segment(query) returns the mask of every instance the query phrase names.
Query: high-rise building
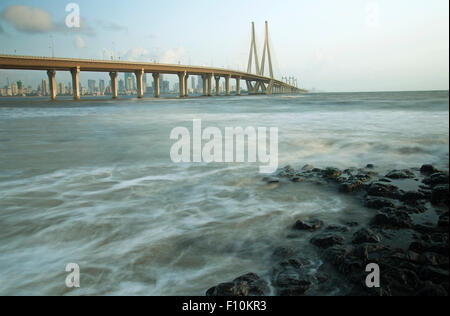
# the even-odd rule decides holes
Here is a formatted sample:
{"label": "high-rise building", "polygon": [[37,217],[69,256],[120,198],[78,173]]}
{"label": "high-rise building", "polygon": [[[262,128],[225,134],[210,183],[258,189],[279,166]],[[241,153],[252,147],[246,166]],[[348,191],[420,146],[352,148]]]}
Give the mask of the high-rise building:
{"label": "high-rise building", "polygon": [[103,95],[105,92],[105,80],[99,80],[99,91],[100,95]]}
{"label": "high-rise building", "polygon": [[13,96],[17,96],[19,93],[17,82],[13,82],[12,87],[12,94]]}
{"label": "high-rise building", "polygon": [[88,80],[88,93],[92,94],[96,92],[96,81],[94,80]]}
{"label": "high-rise building", "polygon": [[169,93],[170,91],[170,85],[169,81],[165,80],[163,81],[162,82],[161,93]]}
{"label": "high-rise building", "polygon": [[25,92],[25,87],[24,83],[20,80],[18,81],[17,82],[18,94],[23,95],[26,91]]}
{"label": "high-rise building", "polygon": [[41,85],[41,94],[44,96],[48,96],[48,91],[47,80],[45,79],[43,79]]}
{"label": "high-rise building", "polygon": [[65,84],[62,82],[60,82],[58,86],[58,95],[65,95],[66,93]]}
{"label": "high-rise building", "polygon": [[191,84],[192,92],[195,92],[196,90],[196,81],[194,75],[191,79]]}
{"label": "high-rise building", "polygon": [[203,78],[200,76],[198,76],[197,85],[197,92],[203,92]]}
{"label": "high-rise building", "polygon": [[118,83],[118,89],[119,93],[123,94],[124,92],[125,94],[125,84],[124,80],[120,79]]}
{"label": "high-rise building", "polygon": [[136,86],[135,75],[132,73],[126,73],[124,74],[125,78],[125,89],[128,91],[132,91],[136,90]]}

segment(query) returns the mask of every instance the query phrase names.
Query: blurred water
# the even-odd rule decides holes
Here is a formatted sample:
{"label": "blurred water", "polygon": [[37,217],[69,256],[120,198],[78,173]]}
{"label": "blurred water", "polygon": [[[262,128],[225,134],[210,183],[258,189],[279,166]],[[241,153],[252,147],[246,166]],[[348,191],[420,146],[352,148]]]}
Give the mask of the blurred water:
{"label": "blurred water", "polygon": [[[306,95],[169,99],[123,99],[116,102],[106,99],[49,102],[41,99],[0,99],[0,294],[79,295],[83,294],[180,295],[203,295],[207,288],[247,272],[266,273],[272,264],[270,254],[277,246],[286,244],[287,229],[297,218],[319,213],[333,223],[347,219],[361,207],[351,198],[334,194],[322,187],[291,184],[275,187],[267,186],[258,172],[259,164],[174,164],[170,159],[170,131],[178,125],[192,129],[192,119],[202,119],[203,127],[265,126],[279,128],[279,166],[289,164],[297,168],[308,163],[317,166],[360,167],[372,162],[380,173],[393,168],[416,167],[431,162],[441,169],[449,169],[449,109],[448,92],[405,92],[394,93],[310,94]],[[65,265],[71,262],[79,263],[81,270],[81,288],[73,290],[65,289]],[[310,251],[305,241],[305,255]]]}

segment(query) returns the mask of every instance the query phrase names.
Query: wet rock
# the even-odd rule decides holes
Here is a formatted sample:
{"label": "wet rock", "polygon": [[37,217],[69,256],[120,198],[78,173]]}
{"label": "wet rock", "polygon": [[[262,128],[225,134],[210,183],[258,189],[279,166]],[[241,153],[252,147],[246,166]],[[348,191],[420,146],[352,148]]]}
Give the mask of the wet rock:
{"label": "wet rock", "polygon": [[442,184],[449,184],[449,175],[448,173],[438,172],[439,173],[435,173],[430,176],[425,178],[422,182],[432,187]]}
{"label": "wet rock", "polygon": [[370,185],[367,190],[367,195],[369,196],[382,197],[395,199],[399,199],[403,196],[403,192],[399,190],[396,186],[392,185],[375,182]]}
{"label": "wet rock", "polygon": [[338,232],[345,233],[350,231],[350,230],[347,226],[337,225],[329,225],[331,226],[327,226],[325,230],[328,232]]}
{"label": "wet rock", "polygon": [[393,202],[389,200],[380,198],[368,198],[367,200],[366,198],[365,206],[368,208],[376,209],[389,208],[394,208],[395,206]]}
{"label": "wet rock", "polygon": [[291,182],[300,183],[304,181],[303,178],[302,178],[299,176],[293,176],[295,177],[291,177],[290,180]]}
{"label": "wet rock", "polygon": [[276,177],[267,177],[263,178],[263,181],[269,184],[279,183],[280,181],[280,179]]}
{"label": "wet rock", "polygon": [[440,285],[435,284],[431,281],[427,281],[422,284],[420,289],[417,295],[423,297],[447,296],[448,296],[448,292]]}
{"label": "wet rock", "polygon": [[276,289],[277,295],[282,296],[296,296],[303,295],[310,289],[312,285],[311,278],[307,275],[305,273],[302,268],[304,264],[298,260],[290,259],[291,260],[284,261],[280,263],[273,268],[272,275],[272,283]]}
{"label": "wet rock", "polygon": [[448,228],[449,226],[449,212],[446,212],[446,213],[440,216],[438,222],[438,227]]}
{"label": "wet rock", "polygon": [[348,222],[344,224],[347,225],[349,227],[355,227],[359,226],[359,223],[357,222]]}
{"label": "wet rock", "polygon": [[319,235],[318,235],[311,239],[311,243],[320,248],[324,248],[324,249],[337,245],[342,245],[344,241],[344,238],[340,235],[329,233],[324,233]]}
{"label": "wet rock", "polygon": [[336,168],[333,168],[329,167],[322,171],[323,178],[324,177],[330,179],[335,179],[342,175],[342,171]]}
{"label": "wet rock", "polygon": [[293,248],[285,247],[280,247],[275,249],[272,255],[273,258],[280,259],[284,260],[290,258],[294,256],[295,252]]}
{"label": "wet rock", "polygon": [[373,169],[375,166],[372,164],[367,164],[366,167],[368,169]]}
{"label": "wet rock", "polygon": [[423,267],[422,268],[419,273],[420,276],[423,280],[432,281],[433,283],[440,284],[445,281],[447,281],[448,283],[449,277],[449,270],[447,269],[442,269],[438,267],[430,266],[431,265]]}
{"label": "wet rock", "polygon": [[422,193],[417,191],[409,191],[405,193],[404,193],[401,199],[403,202],[409,205],[416,205],[418,201],[423,200],[427,197]]}
{"label": "wet rock", "polygon": [[421,170],[420,168],[421,173],[426,174],[432,174],[438,172],[438,171],[433,165],[429,164],[424,164],[426,165],[422,165]]}
{"label": "wet rock", "polygon": [[414,178],[414,173],[411,171],[407,169],[403,169],[405,170],[394,170],[390,172],[386,175],[387,178],[394,179],[407,179]]}
{"label": "wet rock", "polygon": [[266,296],[269,292],[269,288],[267,282],[260,278],[257,274],[250,273],[237,278],[232,282],[222,283],[216,286],[211,288],[206,292],[206,296],[228,296],[232,297],[237,296]]}
{"label": "wet rock", "polygon": [[362,182],[358,180],[356,181],[351,181],[343,182],[339,187],[339,192],[344,193],[352,193],[361,190],[363,186],[363,182]]}
{"label": "wet rock", "polygon": [[312,232],[317,230],[323,227],[324,224],[323,221],[317,220],[306,221],[298,220],[294,225],[294,227],[293,228],[297,230],[307,230]]}
{"label": "wet rock", "polygon": [[377,243],[381,241],[381,237],[373,231],[371,229],[363,228],[356,232],[355,231],[354,237],[352,242],[353,244],[372,243]]}
{"label": "wet rock", "polygon": [[447,184],[442,184],[440,185],[436,185],[433,189],[431,195],[431,200],[432,204],[440,206],[448,206],[449,204],[449,185]]}
{"label": "wet rock", "polygon": [[325,283],[326,282],[330,279],[330,276],[328,274],[319,272],[320,273],[317,273],[315,277],[316,277],[318,283],[321,284]]}
{"label": "wet rock", "polygon": [[302,168],[303,171],[310,171],[314,169],[314,166],[307,164],[306,166],[305,164]]}
{"label": "wet rock", "polygon": [[410,216],[405,212],[400,211],[394,208],[382,208],[379,212],[371,221],[371,227],[381,228],[399,229],[412,228],[413,226],[412,220]]}

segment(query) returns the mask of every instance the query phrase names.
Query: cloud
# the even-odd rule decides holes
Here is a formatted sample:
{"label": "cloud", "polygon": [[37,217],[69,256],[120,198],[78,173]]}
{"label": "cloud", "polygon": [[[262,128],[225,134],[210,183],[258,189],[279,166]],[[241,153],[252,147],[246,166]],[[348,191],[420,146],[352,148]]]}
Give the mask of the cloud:
{"label": "cloud", "polygon": [[85,47],[85,42],[83,38],[81,36],[77,35],[75,39],[75,46],[79,49],[81,49]]}
{"label": "cloud", "polygon": [[28,6],[18,5],[14,5],[6,8],[2,13],[1,17],[8,23],[18,30],[23,32],[30,33],[35,33],[51,31],[54,27],[49,13],[41,9],[37,8],[33,8]]}
{"label": "cloud", "polygon": [[85,20],[81,19],[81,28],[68,28],[63,21],[57,23],[53,22],[50,13],[42,9],[23,5],[13,5],[4,9],[0,16],[3,20],[12,26],[17,30],[21,32],[33,34],[37,33],[56,32],[62,32],[72,34],[82,34],[88,36],[95,36],[95,32],[93,28],[89,26]]}
{"label": "cloud", "polygon": [[98,20],[97,23],[99,27],[105,30],[115,32],[127,31],[128,29],[127,27],[120,25],[116,23],[102,20]]}
{"label": "cloud", "polygon": [[183,47],[181,47],[174,49],[170,49],[165,52],[160,60],[162,64],[163,63],[174,64],[178,63],[183,56],[185,51]]}

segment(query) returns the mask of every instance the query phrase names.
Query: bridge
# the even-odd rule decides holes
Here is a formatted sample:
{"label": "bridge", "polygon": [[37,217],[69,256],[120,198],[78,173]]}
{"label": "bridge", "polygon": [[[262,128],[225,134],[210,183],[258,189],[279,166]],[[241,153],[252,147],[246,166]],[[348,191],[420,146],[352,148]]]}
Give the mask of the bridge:
{"label": "bridge", "polygon": [[[177,65],[142,62],[95,60],[82,59],[5,55],[0,55],[0,69],[33,70],[47,71],[49,81],[50,95],[51,100],[56,100],[56,71],[67,71],[71,73],[73,97],[76,101],[80,99],[80,92],[79,75],[81,71],[94,72],[106,72],[110,74],[112,95],[114,99],[118,98],[118,73],[134,73],[136,77],[138,98],[143,98],[143,73],[151,73],[153,77],[154,97],[160,97],[160,88],[159,79],[161,74],[173,74],[179,77],[179,97],[188,97],[188,76],[201,76],[203,80],[203,96],[213,96],[213,77],[215,81],[215,95],[220,96],[220,79],[225,78],[225,92],[227,96],[231,95],[230,82],[233,78],[236,82],[236,95],[241,95],[241,79],[246,82],[249,94],[266,94],[301,93],[306,91],[288,83],[274,78],[268,38],[268,25],[266,21],[266,35],[262,62],[259,63],[256,45],[254,25],[252,22],[252,39],[247,72],[217,68],[195,66]],[[265,76],[266,55],[269,63],[269,75]],[[255,64],[255,72],[252,72],[253,64]]]}

